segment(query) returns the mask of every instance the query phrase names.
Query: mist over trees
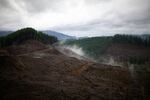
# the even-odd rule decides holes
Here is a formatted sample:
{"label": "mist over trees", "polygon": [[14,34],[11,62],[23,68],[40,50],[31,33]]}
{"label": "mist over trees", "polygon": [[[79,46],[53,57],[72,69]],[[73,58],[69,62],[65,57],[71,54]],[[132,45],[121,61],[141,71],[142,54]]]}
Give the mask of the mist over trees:
{"label": "mist over trees", "polygon": [[[122,44],[120,45],[126,44],[132,46],[132,45],[135,46],[140,47],[142,46],[148,48],[146,47],[150,47],[150,36],[148,35],[145,36],[141,35],[124,35],[118,34],[114,36],[102,37],[98,37],[84,38],[76,40],[70,40],[69,42],[69,40],[64,43],[66,45],[76,45],[82,48],[85,53],[86,54],[88,54],[86,55],[95,59],[100,59],[98,58],[104,55],[107,50],[108,47],[109,49],[109,46],[116,44]],[[135,56],[127,58],[130,63],[135,64],[143,64],[150,61],[149,57],[140,57]]]}
{"label": "mist over trees", "polygon": [[72,40],[65,42],[65,45],[76,45],[82,48],[83,50],[87,55],[92,57],[95,58],[99,57],[99,55],[103,54],[104,50],[108,47],[112,40],[112,37],[92,37],[90,38],[84,38],[76,40]]}
{"label": "mist over trees", "polygon": [[13,33],[6,36],[4,36],[0,37],[0,47],[4,47],[6,46],[13,45],[13,44],[15,45],[19,44],[24,41],[30,39],[38,40],[39,41],[45,44],[52,44],[58,41],[56,37],[45,34],[43,32],[39,32],[34,29],[30,28],[26,28],[19,30]]}

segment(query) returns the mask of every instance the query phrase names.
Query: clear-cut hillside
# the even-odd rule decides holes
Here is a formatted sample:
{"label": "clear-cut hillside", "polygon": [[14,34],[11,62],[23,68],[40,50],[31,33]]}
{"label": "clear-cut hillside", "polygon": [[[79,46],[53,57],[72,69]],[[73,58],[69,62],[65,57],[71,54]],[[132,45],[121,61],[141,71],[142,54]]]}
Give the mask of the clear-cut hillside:
{"label": "clear-cut hillside", "polygon": [[85,38],[76,40],[72,40],[66,41],[63,45],[72,47],[74,46],[78,46],[78,48],[82,49],[86,57],[87,56],[93,58],[94,58],[94,60],[100,63],[101,63],[114,66],[121,66],[124,68],[128,68],[128,69],[131,73],[133,77],[133,80],[135,80],[135,83],[140,84],[140,88],[143,92],[142,91],[143,96],[146,100],[149,99],[150,91],[150,66],[150,39],[149,35],[119,35],[119,34],[112,37],[97,37]]}
{"label": "clear-cut hillside", "polygon": [[46,45],[36,40],[27,40],[18,45],[13,45],[0,49],[0,99],[3,100],[128,100],[141,100],[144,98],[142,94],[142,87],[139,87],[134,81],[130,75],[129,71],[125,68],[118,67],[106,65],[78,59],[71,57],[66,56],[59,52],[54,47],[50,45]]}

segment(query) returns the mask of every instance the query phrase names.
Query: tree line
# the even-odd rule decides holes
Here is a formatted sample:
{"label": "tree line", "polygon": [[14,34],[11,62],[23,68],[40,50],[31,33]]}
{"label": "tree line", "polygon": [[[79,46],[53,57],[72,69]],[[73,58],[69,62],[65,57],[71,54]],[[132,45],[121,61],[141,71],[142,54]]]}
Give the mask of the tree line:
{"label": "tree line", "polygon": [[0,37],[0,47],[3,47],[11,45],[15,45],[19,44],[24,41],[30,39],[38,40],[39,41],[45,44],[52,44],[58,41],[56,37],[45,34],[41,32],[34,30],[36,29],[30,28],[26,28],[19,30],[13,33],[6,36],[4,36]]}
{"label": "tree line", "polygon": [[150,36],[145,37],[143,38],[141,34],[141,36],[135,35],[124,35],[118,34],[113,37],[113,42],[120,43],[126,43],[138,45],[149,46],[150,46]]}
{"label": "tree line", "polygon": [[[64,45],[76,45],[82,48],[83,50],[87,55],[96,59],[103,55],[109,46],[114,43],[128,44],[141,46],[150,47],[150,35],[142,36],[144,35],[128,35],[118,34],[113,36],[109,36],[95,37],[83,38],[76,40],[69,40],[64,42]],[[131,58],[129,59],[131,63],[136,63],[136,62],[140,63],[144,63],[142,62],[147,61],[147,58],[141,59],[137,59]]]}

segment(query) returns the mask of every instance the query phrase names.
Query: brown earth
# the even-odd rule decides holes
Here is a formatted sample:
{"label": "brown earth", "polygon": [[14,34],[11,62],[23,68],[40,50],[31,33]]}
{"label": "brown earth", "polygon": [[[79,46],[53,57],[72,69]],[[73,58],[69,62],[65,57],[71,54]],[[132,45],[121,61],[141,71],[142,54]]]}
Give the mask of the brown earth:
{"label": "brown earth", "polygon": [[140,88],[134,87],[134,82],[129,72],[126,68],[116,67],[92,62],[84,60],[80,60],[75,58],[66,56],[61,53],[51,46],[47,46],[37,41],[29,40],[20,45],[16,46],[11,46],[0,50],[0,100],[141,100],[144,98],[142,94],[142,89]]}

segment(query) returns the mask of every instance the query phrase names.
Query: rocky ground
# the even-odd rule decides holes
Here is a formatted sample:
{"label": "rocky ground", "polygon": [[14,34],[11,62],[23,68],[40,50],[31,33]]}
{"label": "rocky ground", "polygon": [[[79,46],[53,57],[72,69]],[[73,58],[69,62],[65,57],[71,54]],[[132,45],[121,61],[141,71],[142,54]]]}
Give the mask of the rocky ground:
{"label": "rocky ground", "polygon": [[111,66],[97,63],[86,60],[80,60],[76,58],[67,56],[61,53],[52,46],[47,46],[37,41],[29,40],[20,45],[16,46],[11,46],[0,50],[0,100],[143,100],[144,98],[142,92],[142,88],[137,85],[132,78],[128,69],[117,66]]}

